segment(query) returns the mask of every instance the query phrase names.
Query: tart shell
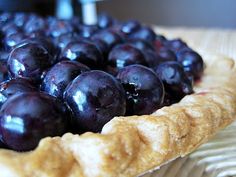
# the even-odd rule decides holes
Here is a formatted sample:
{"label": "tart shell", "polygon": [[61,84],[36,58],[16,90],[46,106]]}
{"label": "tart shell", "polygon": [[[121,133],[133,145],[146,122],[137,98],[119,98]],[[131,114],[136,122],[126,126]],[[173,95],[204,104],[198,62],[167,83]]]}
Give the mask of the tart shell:
{"label": "tart shell", "polygon": [[74,135],[67,133],[62,137],[46,138],[41,140],[38,147],[33,151],[21,153],[2,149],[0,151],[0,176],[9,177],[112,177],[127,177],[139,175],[147,171],[160,166],[176,158],[185,156],[193,151],[202,144],[210,139],[216,132],[225,127],[234,121],[236,113],[236,68],[233,60],[220,55],[211,54],[200,51],[206,65],[205,73],[201,80],[194,86],[195,94],[186,96],[178,103],[158,110],[151,115],[123,117],[116,117],[106,124],[102,130],[101,134],[97,134],[88,132],[81,135]]}

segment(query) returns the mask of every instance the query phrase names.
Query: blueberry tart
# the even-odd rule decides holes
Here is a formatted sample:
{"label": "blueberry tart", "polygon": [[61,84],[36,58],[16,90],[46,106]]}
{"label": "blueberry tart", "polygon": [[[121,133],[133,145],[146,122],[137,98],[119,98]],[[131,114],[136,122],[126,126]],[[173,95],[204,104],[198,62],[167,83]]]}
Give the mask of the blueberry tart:
{"label": "blueberry tart", "polygon": [[78,20],[63,20],[52,17],[40,17],[35,14],[13,13],[1,13],[0,18],[0,59],[2,80],[0,86],[0,162],[1,176],[14,177],[26,177],[30,176],[41,177],[100,177],[122,177],[137,176],[147,171],[160,166],[176,158],[185,156],[207,141],[218,131],[234,121],[236,113],[236,71],[234,61],[225,57],[203,52],[199,54],[186,43],[180,39],[169,39],[157,33],[153,29],[133,20],[125,22],[119,22],[106,14],[102,14],[97,25],[91,26],[86,26]]}

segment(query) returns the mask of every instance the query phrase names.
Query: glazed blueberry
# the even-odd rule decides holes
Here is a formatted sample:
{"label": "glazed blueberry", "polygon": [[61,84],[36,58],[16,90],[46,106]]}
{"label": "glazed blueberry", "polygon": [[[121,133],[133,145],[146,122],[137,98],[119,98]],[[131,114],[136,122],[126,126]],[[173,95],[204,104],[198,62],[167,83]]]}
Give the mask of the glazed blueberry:
{"label": "glazed blueberry", "polygon": [[137,115],[150,114],[154,112],[156,110],[162,105],[164,96],[164,89],[163,85],[161,81],[158,77],[155,72],[154,72],[150,69],[144,66],[140,65],[130,65],[120,70],[117,76],[118,79],[122,84],[126,92],[126,98],[127,102],[126,115]]}
{"label": "glazed blueberry", "polygon": [[14,33],[10,35],[5,37],[4,42],[5,48],[7,51],[11,51],[13,48],[14,47],[28,37],[23,33]]}
{"label": "glazed blueberry", "polygon": [[106,59],[109,52],[109,47],[104,41],[97,39],[93,39],[95,40],[91,40],[91,44],[92,42],[99,50],[102,54],[104,58],[105,59]]}
{"label": "glazed blueberry", "polygon": [[39,80],[43,71],[47,68],[51,66],[52,58],[48,51],[41,45],[37,43],[31,43],[23,42],[19,44],[11,51],[11,52],[8,59],[8,64],[9,72],[10,76],[14,78],[17,77],[22,77],[31,78],[35,80]]}
{"label": "glazed blueberry", "polygon": [[101,53],[97,47],[93,44],[89,42],[83,40],[83,41],[70,42],[63,50],[61,53],[61,59],[68,59],[73,61],[77,61],[82,63],[92,68],[100,68],[103,62],[103,57]]}
{"label": "glazed blueberry", "polygon": [[34,149],[38,144],[41,139],[48,136],[61,136],[66,132],[69,120],[65,106],[60,102],[53,97],[44,93],[36,92],[26,92],[24,93],[16,94],[9,98],[3,105],[0,112],[0,126],[2,138],[4,143],[10,148],[17,151],[26,151]]}
{"label": "glazed blueberry", "polygon": [[63,34],[71,32],[74,32],[74,28],[72,24],[68,21],[55,19],[53,18],[54,19],[50,19],[48,24],[49,24],[47,31],[48,36],[52,36],[50,37],[55,38]]}
{"label": "glazed blueberry", "polygon": [[151,42],[152,42],[156,39],[156,35],[154,31],[150,28],[145,26],[143,27],[142,27],[130,34],[129,37],[135,39],[140,39],[145,40]]}
{"label": "glazed blueberry", "polygon": [[36,15],[31,15],[27,21],[24,26],[24,29],[25,33],[29,34],[30,33],[39,31],[43,31],[45,30],[47,26],[46,27],[46,23],[44,19]]}
{"label": "glazed blueberry", "polygon": [[0,83],[8,79],[9,79],[7,66],[7,62],[3,60],[0,60]]}
{"label": "glazed blueberry", "polygon": [[64,99],[70,108],[73,112],[74,116],[74,123],[77,132],[83,131],[90,131],[97,132],[101,131],[102,127],[115,116],[121,116],[125,114],[126,104],[125,97],[125,93],[123,88],[121,84],[111,75],[102,71],[95,70],[83,73],[74,79],[70,85],[66,89],[64,95]]}
{"label": "glazed blueberry", "polygon": [[120,44],[122,45],[115,46],[110,52],[108,58],[108,67],[113,69],[112,70],[116,73],[117,73],[119,69],[123,68],[126,66],[134,64],[138,64],[147,65],[146,60],[145,62],[145,57],[142,52],[138,49],[128,44]]}
{"label": "glazed blueberry", "polygon": [[155,50],[151,44],[151,43],[148,42],[148,41],[140,39],[130,39],[126,42],[129,44],[142,51],[151,50],[155,51]]}
{"label": "glazed blueberry", "polygon": [[43,80],[42,84],[41,89],[51,95],[61,99],[63,95],[63,93],[67,85],[76,77],[80,74],[84,72],[89,70],[90,69],[86,66],[78,62],[74,61],[61,61],[52,67],[46,74]]}
{"label": "glazed blueberry", "polygon": [[13,23],[12,22],[8,22],[10,23],[5,24],[1,29],[5,36],[8,36],[12,34],[22,32],[22,30]]}
{"label": "glazed blueberry", "polygon": [[99,26],[93,25],[80,25],[78,29],[80,35],[86,38],[89,38],[90,37],[97,32],[99,28],[97,27]]}
{"label": "glazed blueberry", "polygon": [[167,48],[163,47],[161,48],[157,51],[157,52],[159,56],[163,59],[163,62],[168,61],[177,61],[177,58],[175,54],[172,50],[171,50]]}
{"label": "glazed blueberry", "polygon": [[164,62],[157,66],[157,67],[155,70],[160,79],[163,81],[166,92],[172,96],[174,98],[178,99],[178,100],[185,96],[185,95],[193,93],[193,87],[192,83],[188,78],[188,77],[184,71],[183,67],[177,62],[175,61],[167,61],[169,62]]}
{"label": "glazed blueberry", "polygon": [[43,46],[48,52],[50,56],[52,59],[50,61],[51,64],[55,64],[57,62],[58,56],[60,52],[59,48],[54,45],[53,42],[45,37],[41,36],[36,37],[38,38],[34,37],[35,38],[29,38],[23,41],[23,42],[27,43],[36,44]]}
{"label": "glazed blueberry", "polygon": [[123,42],[123,38],[116,32],[115,31],[110,29],[105,29],[107,30],[103,30],[98,32],[94,34],[91,38],[93,40],[95,39],[100,40],[106,43],[109,49],[109,50],[116,45]]}
{"label": "glazed blueberry", "polygon": [[20,13],[16,13],[14,16],[13,20],[16,25],[16,26],[21,27],[23,27],[27,21],[29,17],[30,14],[23,13],[19,12]]}
{"label": "glazed blueberry", "polygon": [[37,89],[31,80],[26,79],[22,78],[17,78],[9,80],[8,80],[0,84],[0,106],[11,96],[15,94],[26,92],[37,91]]}
{"label": "glazed blueberry", "polygon": [[183,48],[187,47],[187,44],[183,41],[180,39],[174,39],[172,40],[166,41],[165,46],[170,49],[174,51],[175,52],[176,52],[182,49]]}
{"label": "glazed blueberry", "polygon": [[194,79],[198,79],[202,76],[204,68],[204,63],[202,57],[197,53],[193,51],[184,51],[186,52],[182,52],[178,55],[178,59],[177,60],[181,63],[184,68],[185,72],[189,74],[190,75],[192,75]]}
{"label": "glazed blueberry", "polygon": [[134,20],[130,20],[126,22],[122,25],[121,30],[123,33],[128,34],[132,33],[141,28],[141,25],[138,21]]}
{"label": "glazed blueberry", "polygon": [[56,42],[55,42],[57,46],[63,50],[66,46],[68,44],[71,42],[76,41],[82,40],[80,35],[77,33],[71,32],[73,33],[66,33],[61,35],[57,38]]}
{"label": "glazed blueberry", "polygon": [[12,13],[6,12],[2,12],[4,13],[0,13],[0,25],[3,25],[12,20],[14,16]]}
{"label": "glazed blueberry", "polygon": [[98,17],[98,26],[101,28],[107,28],[113,25],[114,23],[114,21],[112,17],[107,14],[103,13],[101,14],[99,14]]}
{"label": "glazed blueberry", "polygon": [[147,41],[139,39],[132,39],[128,40],[127,44],[129,44],[138,49],[142,52],[145,57],[145,61],[146,60],[148,66],[152,68],[156,66],[162,61],[162,57],[155,52],[155,50],[151,44]]}
{"label": "glazed blueberry", "polygon": [[147,61],[147,66],[151,68],[154,68],[158,65],[163,61],[163,58],[154,51],[152,50],[144,50],[143,53],[145,57],[146,63]]}

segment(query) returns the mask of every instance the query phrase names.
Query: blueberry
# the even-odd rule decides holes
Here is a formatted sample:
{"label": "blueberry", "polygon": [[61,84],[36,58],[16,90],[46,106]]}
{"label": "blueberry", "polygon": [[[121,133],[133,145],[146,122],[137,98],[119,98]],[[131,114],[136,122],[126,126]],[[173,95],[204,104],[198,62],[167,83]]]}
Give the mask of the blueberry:
{"label": "blueberry", "polygon": [[8,80],[0,84],[0,106],[11,96],[15,94],[26,92],[36,91],[37,89],[33,82],[30,80],[22,78],[17,78],[9,80]]}
{"label": "blueberry", "polygon": [[202,57],[197,53],[193,51],[183,51],[185,52],[181,52],[178,56],[178,58],[177,60],[181,63],[184,68],[185,72],[186,72],[190,75],[192,75],[195,80],[200,78],[202,76],[204,68],[204,63]]}
{"label": "blueberry", "polygon": [[23,31],[12,22],[10,22],[6,24],[1,27],[1,29],[4,35],[7,36],[11,35],[12,34],[21,32]]}
{"label": "blueberry", "polygon": [[17,151],[26,151],[34,149],[38,144],[41,139],[48,136],[61,136],[66,132],[69,120],[65,106],[60,102],[53,97],[44,93],[36,92],[26,92],[24,93],[16,94],[9,98],[3,105],[0,112],[0,123],[1,135],[4,143],[10,148]]}
{"label": "blueberry", "polygon": [[62,51],[66,46],[66,45],[70,43],[70,42],[77,41],[81,40],[81,36],[77,33],[71,32],[73,33],[66,33],[59,36],[55,42],[55,43]]}
{"label": "blueberry", "polygon": [[25,39],[27,40],[25,40],[21,42],[27,43],[36,44],[40,45],[45,48],[48,52],[50,56],[52,59],[50,61],[51,65],[56,63],[58,58],[58,56],[60,52],[59,48],[56,47],[51,40],[47,39],[47,38],[42,36],[38,36],[36,39],[36,37]]}
{"label": "blueberry", "polygon": [[99,26],[93,25],[80,25],[78,29],[80,35],[86,38],[89,38],[90,37],[97,32],[99,28],[97,27]]}
{"label": "blueberry", "polygon": [[89,70],[90,69],[86,66],[78,62],[74,61],[62,61],[53,66],[46,74],[42,83],[41,89],[49,94],[62,99],[63,93],[67,85],[76,77],[80,74],[84,72]]}
{"label": "blueberry", "polygon": [[91,44],[92,42],[99,50],[102,54],[104,58],[104,59],[108,57],[107,56],[109,52],[109,47],[104,41],[97,39],[93,39],[95,40],[91,40]]}
{"label": "blueberry", "polygon": [[179,100],[183,97],[188,94],[192,94],[193,92],[193,87],[192,83],[188,78],[188,77],[184,71],[183,67],[177,62],[175,61],[167,61],[169,62],[164,62],[157,66],[155,70],[161,80],[163,81],[166,92],[173,98],[175,98],[178,100]]}
{"label": "blueberry", "polygon": [[128,44],[122,44],[114,47],[110,52],[108,58],[108,68],[112,68],[112,69],[115,73],[120,69],[125,67],[126,66],[134,64],[138,64],[147,65],[146,60],[145,62],[145,57],[142,52],[138,49]]}
{"label": "blueberry", "polygon": [[162,58],[162,62],[169,61],[177,61],[177,57],[175,53],[171,50],[167,48],[163,47],[161,48],[157,51],[158,55]]}
{"label": "blueberry", "polygon": [[11,51],[13,48],[14,47],[28,37],[23,33],[14,33],[10,35],[5,37],[4,42],[5,48],[7,51]]}
{"label": "blueberry", "polygon": [[144,50],[143,53],[145,57],[146,63],[147,61],[147,66],[151,68],[154,68],[158,65],[163,61],[163,58],[154,51],[152,50]]}
{"label": "blueberry", "polygon": [[175,52],[176,52],[182,49],[183,48],[187,47],[187,45],[183,40],[179,39],[172,39],[174,40],[170,40],[166,41],[165,46]]}
{"label": "blueberry", "polygon": [[79,41],[71,42],[65,47],[61,53],[61,59],[68,59],[73,61],[77,61],[82,63],[94,69],[99,68],[100,68],[103,62],[103,57],[101,53],[97,47],[93,44],[89,42],[82,40],[84,41]]}
{"label": "blueberry", "polygon": [[161,56],[157,54],[155,50],[151,44],[150,42],[140,39],[132,39],[128,40],[127,44],[129,44],[138,49],[142,52],[145,57],[145,61],[146,60],[148,66],[152,68],[156,66],[163,60]]}
{"label": "blueberry", "polygon": [[140,65],[130,65],[120,70],[117,76],[118,79],[122,84],[126,92],[126,98],[127,102],[126,115],[137,115],[150,114],[156,110],[162,105],[164,96],[164,89],[163,85],[161,81],[156,74],[150,69],[144,66]]}
{"label": "blueberry", "polygon": [[129,44],[142,51],[151,50],[155,51],[154,46],[153,48],[152,44],[145,40],[139,39],[130,39],[126,42]]}
{"label": "blueberry", "polygon": [[122,86],[113,76],[102,71],[95,70],[83,73],[74,79],[71,84],[67,87],[64,94],[64,98],[66,102],[73,112],[74,116],[74,124],[77,132],[82,131],[90,131],[97,132],[101,131],[102,127],[115,116],[123,116],[125,113],[126,103],[125,98],[125,94]]}
{"label": "blueberry", "polygon": [[118,33],[113,30],[109,29],[105,29],[107,30],[103,30],[99,31],[92,36],[91,37],[92,41],[93,40],[95,39],[100,40],[106,43],[109,49],[109,50],[113,47],[118,44],[123,43],[124,40],[123,39]]}
{"label": "blueberry", "polygon": [[41,45],[37,43],[31,43],[23,42],[19,44],[18,44],[11,52],[8,59],[8,65],[10,76],[14,78],[17,77],[22,77],[31,78],[37,80],[39,80],[43,71],[47,68],[51,66],[52,58],[48,51]]}
{"label": "blueberry", "polygon": [[8,12],[2,12],[4,13],[0,13],[0,24],[1,26],[7,23],[13,19],[14,17],[14,15],[12,13]]}
{"label": "blueberry", "polygon": [[51,19],[48,24],[49,25],[47,31],[47,35],[53,38],[55,38],[63,34],[71,32],[75,32],[73,31],[75,30],[73,25],[68,21],[55,19]]}
{"label": "blueberry", "polygon": [[122,24],[121,31],[125,33],[125,34],[129,34],[134,32],[141,28],[141,25],[138,21],[134,20],[130,20]]}
{"label": "blueberry", "polygon": [[140,39],[145,40],[149,42],[153,42],[156,38],[156,35],[154,31],[150,28],[146,26],[145,26],[143,27],[142,27],[132,33],[130,33],[129,37],[135,39]]}
{"label": "blueberry", "polygon": [[98,17],[98,26],[101,28],[107,28],[113,25],[114,23],[114,21],[112,17],[107,14],[103,13],[101,14],[99,14]]}
{"label": "blueberry", "polygon": [[36,15],[31,15],[27,21],[24,26],[24,29],[25,33],[28,33],[26,34],[39,31],[43,31],[45,30],[47,26],[46,27],[46,23],[44,19]]}
{"label": "blueberry", "polygon": [[15,14],[13,20],[16,25],[17,26],[21,28],[22,27],[23,27],[28,20],[29,16],[30,15],[25,13],[19,12]]}

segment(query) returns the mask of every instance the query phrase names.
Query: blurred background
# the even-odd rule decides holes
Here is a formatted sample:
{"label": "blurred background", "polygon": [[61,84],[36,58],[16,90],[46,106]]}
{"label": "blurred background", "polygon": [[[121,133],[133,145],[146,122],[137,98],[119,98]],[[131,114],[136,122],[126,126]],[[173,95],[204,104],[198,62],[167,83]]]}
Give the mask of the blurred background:
{"label": "blurred background", "polygon": [[[230,28],[236,28],[236,0],[105,0],[97,3],[98,12],[106,12],[115,17],[121,20],[134,19],[138,19],[144,23],[161,25],[166,26],[174,26],[207,27]],[[78,4],[75,0],[29,0],[31,1],[23,0],[0,0],[0,10],[3,11],[7,10],[12,11],[36,11],[43,15],[52,15],[59,12],[58,11],[60,8],[61,13],[72,13],[68,12],[68,8],[65,2],[71,3],[72,7],[74,8],[77,15],[80,15],[80,8]],[[58,4],[60,4],[66,8],[59,7]]]}
{"label": "blurred background", "polygon": [[102,3],[98,3],[98,7],[100,11],[106,11],[111,14],[123,20],[130,18],[140,19],[142,22],[148,23],[169,26],[198,26],[205,27],[234,28],[236,27],[236,0],[108,0]]}

